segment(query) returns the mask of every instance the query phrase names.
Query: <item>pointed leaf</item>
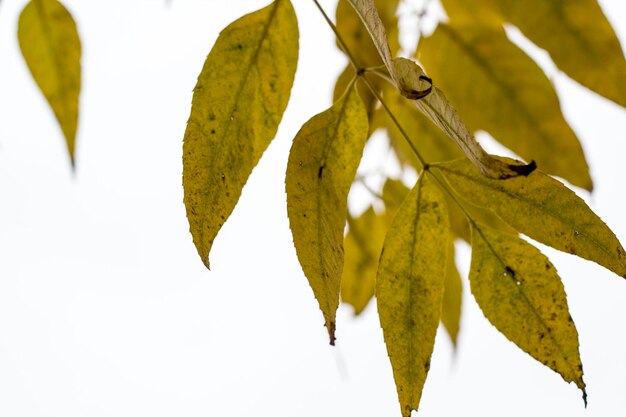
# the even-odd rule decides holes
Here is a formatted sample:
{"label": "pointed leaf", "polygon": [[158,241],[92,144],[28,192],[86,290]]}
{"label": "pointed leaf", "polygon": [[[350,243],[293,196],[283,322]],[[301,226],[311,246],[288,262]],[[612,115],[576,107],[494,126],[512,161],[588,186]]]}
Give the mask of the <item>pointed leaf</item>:
{"label": "pointed leaf", "polygon": [[530,244],[513,235],[503,234],[480,224],[472,230],[472,257],[470,275],[471,290],[483,312],[490,322],[510,340],[533,357],[558,373],[568,382],[574,382],[583,392],[583,398],[586,398],[585,387],[579,351],[578,334],[569,312],[564,289],[556,270],[546,257]]}
{"label": "pointed leaf", "polygon": [[515,0],[496,0],[500,12],[505,20],[515,25],[532,41],[540,47],[547,50],[558,67],[578,82],[621,105],[626,107],[626,62],[623,51],[614,31],[596,0],[530,0],[522,2]]}
{"label": "pointed leaf", "polygon": [[203,262],[209,268],[209,253],[218,232],[235,207],[247,178],[274,136],[288,101],[295,73],[298,55],[298,29],[295,13],[289,0],[278,0],[260,10],[242,17],[223,30],[207,58],[194,90],[192,107],[183,143],[183,173],[184,201],[194,243]]}
{"label": "pointed leaf", "polygon": [[612,231],[607,226],[586,204],[581,198],[558,181],[539,171],[535,171],[527,177],[518,177],[503,181],[495,181],[481,175],[470,162],[464,159],[432,166],[442,172],[456,192],[474,203],[489,208],[517,230],[540,242],[558,249],[593,261],[626,278],[626,256],[623,248]]}
{"label": "pointed leaf", "polygon": [[560,176],[578,186],[591,189],[591,181],[582,148],[576,136],[563,117],[558,98],[551,83],[536,63],[509,40],[501,26],[487,27],[473,24],[439,25],[433,35],[420,41],[419,57],[440,87],[444,89],[470,129],[488,131],[503,144],[527,160],[535,160],[544,172]]}
{"label": "pointed leaf", "polygon": [[343,268],[343,234],[347,212],[347,196],[358,167],[368,132],[367,114],[355,88],[349,88],[346,94],[329,109],[315,116],[306,123],[296,135],[290,152],[286,177],[287,209],[294,242],[299,261],[323,312],[331,343],[335,340],[335,316],[339,301],[341,272]]}
{"label": "pointed leaf", "polygon": [[441,320],[454,346],[457,346],[457,338],[460,327],[460,323],[462,300],[462,283],[461,278],[456,266],[454,240],[449,238],[444,288],[444,292],[442,306]]}
{"label": "pointed leaf", "polygon": [[52,109],[65,137],[66,143],[72,166],[75,164],[75,145],[79,108],[79,97],[81,85],[81,44],[75,23],[71,15],[58,0],[31,0],[25,7],[20,15],[18,25],[18,38],[21,50],[30,71],[33,77]]}
{"label": "pointed leaf", "polygon": [[440,318],[446,268],[446,256],[448,241],[448,218],[444,199],[426,173],[419,178],[417,184],[402,204],[387,234],[380,260],[376,286],[376,292],[379,315],[396,385],[403,417],[409,417],[412,410],[417,410],[429,367],[436,333]]}

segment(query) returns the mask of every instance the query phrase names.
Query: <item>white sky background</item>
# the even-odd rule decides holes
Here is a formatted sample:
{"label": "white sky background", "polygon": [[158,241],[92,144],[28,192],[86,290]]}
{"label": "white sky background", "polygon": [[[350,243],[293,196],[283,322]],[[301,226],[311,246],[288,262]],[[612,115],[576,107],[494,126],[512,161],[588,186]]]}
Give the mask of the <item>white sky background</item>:
{"label": "white sky background", "polygon": [[[72,177],[60,130],[21,58],[15,33],[18,15],[26,1],[5,0],[0,4],[0,327],[0,416],[129,416],[277,416],[399,416],[399,405],[373,302],[362,317],[353,320],[349,306],[338,311],[338,347],[330,348],[319,309],[296,258],[286,216],[284,178],[290,142],[304,121],[329,106],[333,81],[345,64],[332,35],[311,1],[294,0],[300,24],[300,60],[290,103],[277,136],[248,181],[237,209],[223,228],[211,253],[212,272],[205,270],[193,246],[182,202],[181,170],[182,140],[196,78],[220,30],[238,17],[266,5],[267,0],[174,0],[169,8],[164,0],[124,1],[64,0],[78,23],[83,45],[83,76],[76,176]],[[579,391],[510,343],[489,324],[465,288],[460,347],[455,355],[445,332],[440,330],[420,409],[420,416],[480,415],[485,416],[618,416],[626,414],[626,282],[595,264],[545,248],[564,280],[571,310],[579,332],[590,406],[585,411]],[[597,187],[592,196],[581,194],[626,243],[625,199],[626,111],[576,85],[547,62],[545,67],[558,88],[565,114],[583,142]],[[626,46],[626,4],[618,0],[604,0],[602,6]],[[461,271],[468,272],[469,249],[459,244]],[[380,148],[373,142],[368,164],[381,165]],[[321,2],[334,17],[335,0]]]}

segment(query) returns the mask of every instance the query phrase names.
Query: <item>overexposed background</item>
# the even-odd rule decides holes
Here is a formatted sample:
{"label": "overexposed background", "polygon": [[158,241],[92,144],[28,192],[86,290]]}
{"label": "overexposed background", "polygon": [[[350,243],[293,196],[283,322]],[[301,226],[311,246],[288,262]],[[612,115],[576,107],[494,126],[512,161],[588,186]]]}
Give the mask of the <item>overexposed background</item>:
{"label": "overexposed background", "polygon": [[[0,4],[0,306],[0,416],[131,416],[300,416],[400,416],[395,388],[373,302],[362,316],[353,320],[351,307],[341,306],[338,313],[338,347],[329,347],[321,313],[297,261],[290,234],[285,207],[284,176],[291,140],[306,119],[330,106],[332,83],[347,61],[336,49],[333,35],[310,0],[293,0],[300,23],[300,59],[291,101],[277,135],[247,183],[237,208],[222,230],[211,253],[212,272],[205,270],[192,244],[182,202],[181,169],[182,139],[197,75],[220,30],[240,16],[263,7],[269,0],[109,0],[64,0],[79,26],[83,47],[83,73],[76,176],[71,174],[61,132],[22,60],[16,38],[18,16],[26,1],[6,0]],[[445,332],[440,330],[419,413],[424,416],[480,415],[487,416],[618,416],[626,414],[626,281],[595,264],[542,247],[561,272],[578,329],[590,405],[585,411],[579,391],[506,340],[485,319],[465,286],[462,327],[456,354]],[[545,54],[531,47],[558,88],[565,116],[582,140],[596,186],[593,195],[579,193],[626,243],[625,197],[626,110],[584,89],[557,71]],[[618,0],[600,1],[622,42],[626,46],[626,4]],[[371,142],[365,164],[380,166],[383,146],[381,140]],[[458,261],[463,274],[468,272],[470,248],[459,243]],[[358,210],[367,194],[356,189],[351,204]],[[336,0],[321,1],[333,17]],[[489,149],[500,150],[482,135]]]}

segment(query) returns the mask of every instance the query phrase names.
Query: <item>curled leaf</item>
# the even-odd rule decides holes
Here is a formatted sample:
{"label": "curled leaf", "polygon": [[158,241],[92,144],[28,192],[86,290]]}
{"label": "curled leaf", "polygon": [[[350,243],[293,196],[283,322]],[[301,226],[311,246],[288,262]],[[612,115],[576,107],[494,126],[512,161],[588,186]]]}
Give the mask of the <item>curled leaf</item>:
{"label": "curled leaf", "polygon": [[18,40],[23,56],[34,79],[52,109],[64,135],[72,167],[75,163],[75,146],[79,109],[79,97],[81,86],[81,45],[75,22],[65,7],[58,0],[31,0],[24,8],[20,15],[18,25]]}
{"label": "curled leaf", "polygon": [[194,90],[191,112],[185,133],[183,148],[183,175],[184,201],[193,241],[204,264],[209,268],[209,254],[215,238],[224,223],[233,211],[248,177],[274,136],[288,102],[298,60],[298,27],[295,13],[289,0],[276,0],[269,6],[240,18],[223,30],[206,60]]}
{"label": "curled leaf", "polygon": [[342,98],[327,110],[315,116],[305,123],[294,139],[289,158],[286,177],[287,207],[290,225],[298,258],[323,313],[331,344],[335,342],[335,315],[339,303],[340,283],[344,259],[343,236],[347,212],[347,197],[359,164],[368,133],[367,114],[356,89],[351,87]]}

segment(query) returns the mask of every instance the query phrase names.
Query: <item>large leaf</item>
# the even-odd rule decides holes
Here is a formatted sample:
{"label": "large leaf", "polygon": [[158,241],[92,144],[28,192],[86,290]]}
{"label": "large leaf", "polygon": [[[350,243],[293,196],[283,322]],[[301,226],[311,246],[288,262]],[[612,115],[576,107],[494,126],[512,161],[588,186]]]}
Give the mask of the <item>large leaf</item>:
{"label": "large leaf", "polygon": [[183,143],[183,173],[184,201],[194,243],[203,262],[209,268],[209,253],[218,232],[235,207],[247,178],[274,136],[288,101],[295,73],[298,55],[298,29],[295,13],[289,0],[278,0],[260,10],[242,17],[223,30],[207,58],[194,90],[192,107]]}
{"label": "large leaf", "polygon": [[355,88],[349,88],[346,94],[329,109],[315,116],[303,125],[294,140],[289,157],[286,178],[287,206],[290,225],[298,258],[323,313],[332,345],[335,339],[335,316],[339,301],[341,275],[343,267],[343,234],[347,212],[347,197],[362,155],[363,148],[367,139],[368,128],[367,113]]}
{"label": "large leaf", "polygon": [[544,172],[560,176],[581,187],[591,189],[591,181],[582,148],[576,136],[563,117],[557,96],[551,83],[537,64],[508,39],[502,27],[490,27],[471,24],[455,25],[440,24],[432,36],[421,40],[419,52],[420,59],[440,86],[445,90],[469,128],[474,131],[480,129],[488,131],[499,141],[527,160],[533,159]]}
{"label": "large leaf", "polygon": [[445,200],[426,173],[419,178],[417,184],[407,197],[395,217],[385,239],[383,251],[381,255],[376,285],[377,304],[385,341],[392,367],[403,417],[409,417],[418,407],[422,391],[429,368],[436,332],[440,318],[446,270],[446,254],[448,247],[448,219]]}
{"label": "large leaf", "polygon": [[538,170],[527,177],[518,177],[503,181],[492,180],[481,175],[473,165],[466,160],[458,160],[433,166],[442,172],[456,192],[476,204],[487,207],[519,231],[538,241],[555,248],[596,262],[621,276],[626,277],[626,256],[623,248],[612,231],[608,227],[575,193],[556,180]]}
{"label": "large leaf", "polygon": [[623,51],[614,31],[596,0],[527,0],[522,2],[515,0],[495,0],[505,20],[515,25],[531,40],[540,47],[547,50],[558,67],[578,82],[621,105],[626,107],[626,62]]}
{"label": "large leaf", "polygon": [[71,15],[58,0],[32,0],[25,6],[19,18],[18,29],[18,39],[21,50],[30,71],[33,77],[52,109],[64,135],[72,166],[75,166],[75,147],[79,108],[79,97],[81,85],[81,44],[74,20]]}
{"label": "large leaf", "polygon": [[444,287],[444,295],[442,301],[441,321],[451,339],[452,343],[456,346],[460,326],[460,322],[462,302],[462,281],[455,262],[455,254],[454,239],[449,238],[448,249]]}
{"label": "large leaf", "polygon": [[482,225],[478,225],[472,229],[472,257],[470,273],[471,290],[483,312],[492,324],[510,340],[533,357],[560,374],[568,382],[574,382],[583,392],[583,398],[586,398],[585,386],[579,352],[578,335],[569,312],[564,289],[556,270],[546,257],[533,246],[514,235],[504,234]]}

